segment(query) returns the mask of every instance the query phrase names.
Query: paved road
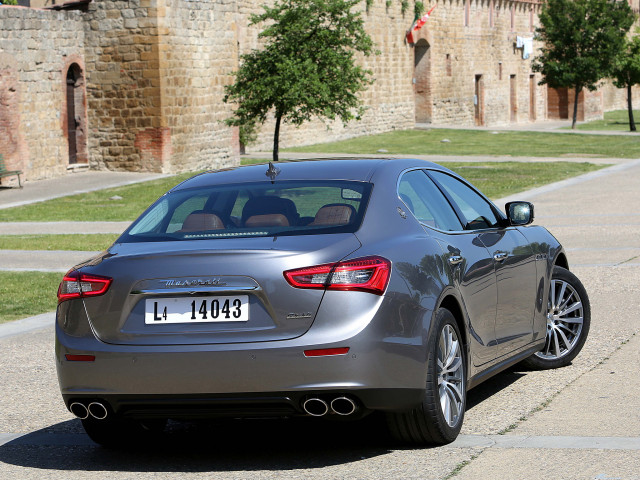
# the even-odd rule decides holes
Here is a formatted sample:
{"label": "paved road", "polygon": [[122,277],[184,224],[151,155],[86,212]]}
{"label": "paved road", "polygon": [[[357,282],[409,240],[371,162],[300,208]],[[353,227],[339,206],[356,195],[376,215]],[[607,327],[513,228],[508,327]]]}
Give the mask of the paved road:
{"label": "paved road", "polygon": [[[0,326],[0,370],[2,390],[0,397],[0,479],[99,479],[178,478],[184,479],[251,478],[396,478],[441,479],[453,474],[456,479],[500,478],[515,479],[640,479],[640,315],[640,264],[640,162],[629,162],[578,183],[567,183],[554,190],[540,190],[519,197],[535,201],[538,223],[547,225],[568,250],[572,268],[583,281],[591,296],[593,321],[589,341],[573,365],[556,371],[536,372],[511,369],[469,392],[469,406],[461,438],[451,446],[429,449],[402,449],[378,439],[376,424],[355,425],[342,423],[259,421],[209,425],[205,428],[175,423],[159,444],[128,452],[113,452],[96,447],[83,435],[78,421],[65,410],[57,390],[53,350],[52,318],[46,315],[12,332]],[[34,329],[21,333],[31,325]]]}

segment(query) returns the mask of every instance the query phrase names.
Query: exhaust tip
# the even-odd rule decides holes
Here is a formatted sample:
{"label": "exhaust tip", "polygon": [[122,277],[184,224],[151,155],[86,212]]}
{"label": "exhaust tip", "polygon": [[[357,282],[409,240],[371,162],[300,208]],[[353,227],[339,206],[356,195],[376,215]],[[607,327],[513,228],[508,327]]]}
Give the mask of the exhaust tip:
{"label": "exhaust tip", "polygon": [[78,418],[82,420],[88,418],[89,414],[89,412],[87,408],[84,404],[77,402],[73,402],[69,407],[70,412],[76,416]]}
{"label": "exhaust tip", "polygon": [[327,414],[329,410],[329,406],[325,401],[317,397],[313,397],[306,400],[303,404],[303,408],[306,413],[312,416],[318,417],[323,416]]}
{"label": "exhaust tip", "polygon": [[354,401],[347,397],[342,396],[336,398],[331,401],[331,408],[334,413],[345,416],[353,414],[357,409],[357,407]]}
{"label": "exhaust tip", "polygon": [[106,407],[102,403],[98,402],[91,402],[88,407],[88,412],[92,417],[96,419],[101,420],[105,419],[108,415],[108,411]]}

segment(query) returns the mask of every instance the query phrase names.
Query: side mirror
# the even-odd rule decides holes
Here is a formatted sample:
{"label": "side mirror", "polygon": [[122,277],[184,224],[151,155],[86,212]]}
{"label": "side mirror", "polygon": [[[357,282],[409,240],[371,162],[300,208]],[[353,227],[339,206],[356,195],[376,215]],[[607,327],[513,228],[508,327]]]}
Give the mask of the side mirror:
{"label": "side mirror", "polygon": [[510,202],[505,205],[505,209],[507,216],[508,222],[510,226],[522,226],[531,224],[534,219],[534,207],[531,202],[517,201],[515,202]]}

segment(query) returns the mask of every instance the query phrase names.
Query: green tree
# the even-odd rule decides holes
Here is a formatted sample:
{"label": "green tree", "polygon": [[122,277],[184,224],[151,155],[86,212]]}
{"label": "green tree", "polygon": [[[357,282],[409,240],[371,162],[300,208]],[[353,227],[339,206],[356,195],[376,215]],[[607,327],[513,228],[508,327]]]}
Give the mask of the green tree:
{"label": "green tree", "polygon": [[17,0],[0,0],[0,5],[16,5],[18,4]]}
{"label": "green tree", "polygon": [[633,114],[632,91],[633,85],[640,84],[640,36],[635,36],[629,40],[619,56],[613,70],[613,83],[617,88],[627,88],[627,103],[629,119],[629,125],[630,131],[636,132],[636,127]]}
{"label": "green tree", "polygon": [[615,60],[625,44],[626,35],[634,21],[634,16],[627,2],[614,0],[548,0],[543,6],[539,17],[541,26],[536,29],[536,38],[543,42],[540,55],[534,60],[533,70],[543,73],[543,78],[540,84],[547,84],[553,88],[574,88],[575,94],[572,128],[575,128],[577,117],[578,95],[583,88],[593,91],[597,89],[599,81],[611,75]]}
{"label": "green tree", "polygon": [[364,28],[360,12],[353,9],[362,0],[276,0],[274,7],[263,6],[264,13],[251,16],[251,25],[266,22],[266,26],[258,36],[265,40],[264,48],[242,55],[240,68],[236,73],[235,83],[226,87],[224,101],[237,104],[233,117],[227,120],[227,124],[250,130],[255,125],[264,123],[269,112],[273,111],[275,118],[273,160],[278,161],[280,127],[282,120],[298,126],[314,117],[332,120],[338,117],[344,122],[359,117],[364,112],[357,94],[372,82],[372,72],[356,64],[355,54],[360,53],[367,56],[373,53],[373,43]]}

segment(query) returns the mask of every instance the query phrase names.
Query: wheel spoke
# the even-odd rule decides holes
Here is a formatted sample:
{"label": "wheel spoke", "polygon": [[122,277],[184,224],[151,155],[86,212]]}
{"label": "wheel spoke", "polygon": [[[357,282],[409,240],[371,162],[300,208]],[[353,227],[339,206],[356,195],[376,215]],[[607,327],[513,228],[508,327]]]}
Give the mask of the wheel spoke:
{"label": "wheel spoke", "polygon": [[554,328],[552,331],[553,339],[553,345],[555,352],[555,356],[558,357],[560,356],[560,347],[557,332]]}
{"label": "wheel spoke", "polygon": [[443,368],[441,372],[443,376],[444,375],[450,375],[456,372],[462,367],[462,363],[461,359],[458,357],[453,359],[451,363],[446,367],[448,368]]}
{"label": "wheel spoke", "polygon": [[551,309],[555,309],[556,305],[557,305],[555,293],[555,280],[551,279],[551,289],[549,297],[550,299],[550,307]]}
{"label": "wheel spoke", "polygon": [[559,313],[559,316],[563,317],[577,310],[582,308],[582,302],[578,301],[574,303],[569,307]]}
{"label": "wheel spoke", "polygon": [[571,348],[571,343],[563,331],[559,329],[557,329],[556,332],[557,332],[557,336],[559,336],[566,347],[566,351],[569,351]]}
{"label": "wheel spoke", "polygon": [[557,300],[555,306],[559,308],[564,297],[567,285],[565,282],[562,282],[561,288],[559,294],[558,292]]}
{"label": "wheel spoke", "polygon": [[[568,324],[577,324],[582,325],[583,323],[583,318],[582,316],[580,317],[575,317],[561,318],[560,320],[561,324],[567,323]],[[569,328],[567,327],[565,326],[565,328]]]}

